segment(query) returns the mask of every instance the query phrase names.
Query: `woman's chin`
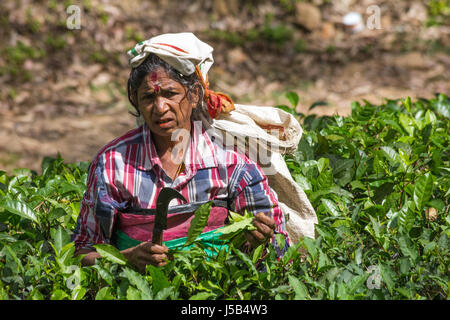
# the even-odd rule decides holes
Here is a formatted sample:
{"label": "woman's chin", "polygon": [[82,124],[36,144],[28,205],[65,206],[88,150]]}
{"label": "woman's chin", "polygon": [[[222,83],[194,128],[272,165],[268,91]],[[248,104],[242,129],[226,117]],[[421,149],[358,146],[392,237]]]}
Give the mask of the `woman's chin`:
{"label": "woman's chin", "polygon": [[171,139],[172,134],[177,130],[180,129],[177,125],[175,121],[169,121],[169,122],[158,124],[153,123],[150,129],[153,133],[159,136],[169,137],[167,138]]}

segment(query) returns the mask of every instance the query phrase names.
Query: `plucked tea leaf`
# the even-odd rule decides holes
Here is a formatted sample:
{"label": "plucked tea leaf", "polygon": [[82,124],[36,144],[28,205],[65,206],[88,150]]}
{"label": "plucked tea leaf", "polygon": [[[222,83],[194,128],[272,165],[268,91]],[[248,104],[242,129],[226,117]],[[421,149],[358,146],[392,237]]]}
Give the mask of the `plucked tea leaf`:
{"label": "plucked tea leaf", "polygon": [[192,220],[188,231],[187,240],[184,246],[188,246],[192,244],[202,232],[207,224],[210,212],[212,205],[212,201],[210,201],[202,205],[195,211],[194,216]]}
{"label": "plucked tea leaf", "polygon": [[247,211],[246,211],[244,215],[240,215],[240,214],[229,211],[231,218],[231,224],[227,225],[226,226],[216,230],[217,233],[221,233],[220,239],[227,240],[232,238],[239,233],[245,230],[251,231],[257,229],[252,223],[254,218],[253,214]]}

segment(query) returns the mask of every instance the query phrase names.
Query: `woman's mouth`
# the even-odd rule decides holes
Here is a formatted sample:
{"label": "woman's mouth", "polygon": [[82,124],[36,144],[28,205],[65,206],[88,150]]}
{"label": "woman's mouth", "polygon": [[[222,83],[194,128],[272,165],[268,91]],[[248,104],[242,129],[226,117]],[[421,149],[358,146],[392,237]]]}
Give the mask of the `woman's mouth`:
{"label": "woman's mouth", "polygon": [[160,119],[162,120],[157,120],[156,123],[159,127],[164,128],[170,126],[173,121],[173,119]]}

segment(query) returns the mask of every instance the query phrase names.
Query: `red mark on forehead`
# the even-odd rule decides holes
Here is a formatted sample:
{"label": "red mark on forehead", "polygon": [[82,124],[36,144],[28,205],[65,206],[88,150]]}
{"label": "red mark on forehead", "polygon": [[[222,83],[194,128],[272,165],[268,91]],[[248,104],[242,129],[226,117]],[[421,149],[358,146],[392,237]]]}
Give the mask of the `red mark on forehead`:
{"label": "red mark on forehead", "polygon": [[[152,72],[151,74],[151,78],[152,82],[153,82],[157,81],[158,77],[156,72]],[[154,84],[153,87],[153,88],[155,92],[159,92],[160,90],[160,88],[158,84]]]}

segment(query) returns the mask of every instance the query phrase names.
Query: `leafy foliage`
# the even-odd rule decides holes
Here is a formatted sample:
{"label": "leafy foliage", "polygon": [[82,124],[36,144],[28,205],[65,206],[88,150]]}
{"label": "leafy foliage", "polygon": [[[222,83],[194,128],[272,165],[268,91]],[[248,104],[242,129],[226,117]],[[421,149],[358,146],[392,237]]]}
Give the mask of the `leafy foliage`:
{"label": "leafy foliage", "polygon": [[[191,237],[195,246],[189,250],[173,251],[174,258],[163,268],[148,266],[144,275],[135,271],[117,249],[108,245],[98,245],[97,249],[103,258],[90,267],[81,267],[81,257],[73,258],[74,248],[69,236],[75,225],[87,175],[88,163],[65,164],[61,158],[43,160],[41,175],[27,169],[16,169],[11,176],[0,171],[0,299],[342,299],[447,299],[449,292],[448,286],[450,218],[448,214],[449,180],[449,134],[450,100],[442,94],[431,100],[388,100],[379,106],[354,102],[350,117],[303,115],[291,110],[303,123],[304,131],[297,153],[284,157],[293,177],[306,192],[317,213],[319,221],[316,239],[304,238],[297,245],[289,247],[283,257],[278,260],[273,246],[255,248],[249,252],[243,252],[235,241],[241,235],[240,231],[251,228],[251,216],[230,214],[234,223],[225,230],[224,235],[234,239],[229,248],[218,252],[217,257],[207,257],[196,238],[208,211],[199,212]],[[295,106],[299,98],[290,92],[287,99]]]}

